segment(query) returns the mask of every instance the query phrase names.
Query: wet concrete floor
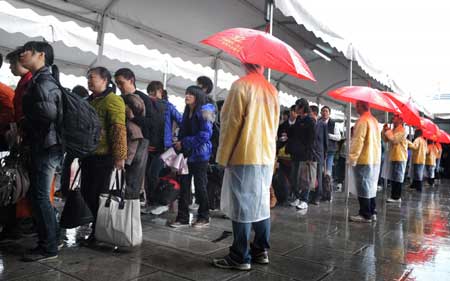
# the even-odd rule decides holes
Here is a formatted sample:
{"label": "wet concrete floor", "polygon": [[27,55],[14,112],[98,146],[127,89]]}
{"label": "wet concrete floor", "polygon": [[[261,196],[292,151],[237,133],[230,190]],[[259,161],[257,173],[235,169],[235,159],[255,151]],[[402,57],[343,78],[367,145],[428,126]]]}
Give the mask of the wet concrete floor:
{"label": "wet concrete floor", "polygon": [[450,236],[449,232],[450,196],[450,182],[446,181],[431,190],[428,186],[422,195],[405,187],[402,204],[384,204],[388,191],[378,192],[378,219],[376,223],[360,224],[348,222],[348,216],[354,214],[358,208],[357,201],[352,197],[346,207],[344,193],[336,193],[332,203],[323,203],[319,206],[310,205],[307,212],[297,211],[293,208],[278,206],[272,210],[272,226],[270,264],[266,266],[254,265],[252,271],[244,272],[217,269],[211,266],[211,258],[226,255],[232,237],[220,237],[227,231],[231,231],[231,221],[213,215],[210,227],[203,229],[173,229],[165,225],[176,216],[172,211],[159,217],[148,215],[142,217],[144,237],[144,245],[132,251],[116,250],[106,245],[98,245],[92,248],[80,247],[76,239],[86,233],[85,228],[67,230],[65,244],[57,260],[38,263],[24,263],[20,261],[21,254],[26,247],[32,247],[35,240],[23,239],[14,243],[0,244],[0,280],[47,281],[63,281],[84,280],[88,281],[157,280],[179,281],[184,280],[280,280],[331,280],[335,281],[372,280],[450,280]]}

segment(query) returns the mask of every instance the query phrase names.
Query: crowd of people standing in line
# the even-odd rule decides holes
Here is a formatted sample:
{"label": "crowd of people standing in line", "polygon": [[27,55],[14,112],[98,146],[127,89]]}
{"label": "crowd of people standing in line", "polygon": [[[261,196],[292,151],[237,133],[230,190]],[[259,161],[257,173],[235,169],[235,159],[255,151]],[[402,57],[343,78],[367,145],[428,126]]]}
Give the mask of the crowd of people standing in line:
{"label": "crowd of people standing in line", "polygon": [[[370,222],[376,220],[376,193],[381,164],[381,138],[389,143],[390,149],[386,175],[392,184],[392,194],[388,202],[400,202],[402,186],[408,159],[408,146],[412,151],[414,178],[413,187],[421,192],[424,168],[433,185],[434,169],[442,149],[431,142],[427,145],[418,129],[414,142],[409,142],[399,115],[393,117],[394,128],[384,127],[380,134],[377,120],[371,115],[369,105],[360,101],[355,105],[360,118],[355,125],[348,158],[335,122],[330,117],[331,109],[325,106],[320,109],[316,106],[310,106],[306,99],[299,99],[290,109],[287,117],[279,127],[280,108],[276,89],[263,76],[264,68],[253,64],[243,64],[247,74],[233,84],[220,112],[220,131],[217,148],[213,143],[218,108],[210,96],[213,86],[210,78],[198,77],[197,84],[185,89],[185,111],[181,115],[168,100],[163,84],[159,81],[149,83],[146,94],[136,89],[136,77],[130,69],[122,68],[115,71],[113,76],[105,67],[92,67],[87,73],[89,92],[80,85],[71,90],[88,101],[97,113],[101,127],[99,144],[94,152],[81,160],[81,194],[95,217],[97,213],[100,194],[108,192],[113,169],[126,170],[126,198],[138,198],[144,185],[146,204],[143,214],[154,211],[156,215],[168,209],[154,201],[159,179],[164,166],[160,155],[171,148],[187,156],[189,173],[178,177],[182,188],[178,197],[178,214],[171,227],[190,227],[189,205],[192,198],[190,182],[194,181],[196,201],[199,205],[194,227],[206,227],[210,224],[207,169],[211,161],[224,168],[221,196],[221,209],[232,221],[233,243],[227,256],[212,261],[219,268],[249,270],[252,262],[269,264],[270,212],[272,182],[278,198],[293,198],[289,205],[305,211],[309,204],[319,204],[320,200],[330,201],[335,154],[352,166],[360,208],[358,214],[349,218],[356,222]],[[73,155],[65,154],[57,119],[63,114],[60,105],[62,101],[58,69],[54,64],[53,48],[47,43],[31,41],[6,56],[13,74],[21,77],[15,91],[0,83],[1,98],[8,97],[10,106],[1,110],[2,150],[9,150],[9,144],[19,142],[30,149],[30,169],[31,185],[29,196],[17,203],[12,213],[27,210],[33,217],[38,235],[38,246],[25,254],[24,261],[36,261],[57,258],[59,242],[59,229],[51,199],[51,188],[56,168],[62,167],[62,194],[68,193]],[[95,218],[90,236],[83,242],[89,245],[95,242]],[[272,180],[276,161],[275,174],[280,175],[276,185]],[[256,233],[253,243],[249,244],[252,227]],[[18,124],[19,130],[12,130],[12,123]],[[122,94],[118,96],[116,85]],[[338,187],[343,179],[338,179]]]}

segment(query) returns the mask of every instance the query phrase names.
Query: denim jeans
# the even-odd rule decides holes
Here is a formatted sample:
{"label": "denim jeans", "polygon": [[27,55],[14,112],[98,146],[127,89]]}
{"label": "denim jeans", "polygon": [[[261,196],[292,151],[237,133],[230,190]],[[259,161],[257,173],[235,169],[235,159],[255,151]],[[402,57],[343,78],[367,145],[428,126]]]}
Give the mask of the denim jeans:
{"label": "denim jeans", "polygon": [[335,153],[337,153],[333,151],[329,151],[328,153],[327,151],[326,164],[326,174],[333,178],[332,171],[333,173],[333,168]]}
{"label": "denim jeans", "polygon": [[195,196],[196,200],[199,205],[197,219],[202,219],[209,220],[209,202],[208,198],[207,185],[208,181],[207,176],[208,160],[203,162],[188,163],[189,173],[190,174],[181,176],[180,184],[181,188],[179,197],[178,202],[178,210],[177,221],[184,223],[189,223],[189,214],[190,194],[192,178],[194,176]]}
{"label": "denim jeans", "polygon": [[300,162],[301,161],[296,160],[292,160],[291,164],[292,164],[290,173],[290,177],[291,191],[294,196],[295,200],[296,199],[300,197],[300,187],[298,183],[298,173]]}
{"label": "denim jeans", "polygon": [[253,254],[257,254],[267,250],[271,247],[269,246],[270,230],[270,218],[258,222],[246,223],[232,222],[233,234],[233,243],[230,249],[229,257],[235,262],[240,264],[247,263],[251,263],[251,259],[249,242],[251,234],[252,226],[255,232],[254,240],[251,246],[251,250]]}
{"label": "denim jeans", "polygon": [[43,149],[39,147],[32,147],[31,160],[32,160],[31,183],[29,194],[38,234],[38,244],[47,254],[56,254],[58,250],[58,239],[59,227],[57,223],[55,210],[50,201],[50,193],[52,181],[54,177],[56,168],[62,166],[63,154],[61,146],[54,146],[47,149]]}
{"label": "denim jeans", "polygon": [[154,193],[157,188],[159,182],[159,178],[161,171],[164,167],[164,162],[160,159],[161,153],[157,152],[149,152],[146,167],[146,181],[145,188],[147,199],[147,204],[153,204],[154,199],[155,195]]}
{"label": "denim jeans", "polygon": [[360,206],[359,215],[367,219],[371,219],[372,217],[373,214],[374,216],[377,212],[376,211],[376,198],[366,198],[358,197],[359,204]]}

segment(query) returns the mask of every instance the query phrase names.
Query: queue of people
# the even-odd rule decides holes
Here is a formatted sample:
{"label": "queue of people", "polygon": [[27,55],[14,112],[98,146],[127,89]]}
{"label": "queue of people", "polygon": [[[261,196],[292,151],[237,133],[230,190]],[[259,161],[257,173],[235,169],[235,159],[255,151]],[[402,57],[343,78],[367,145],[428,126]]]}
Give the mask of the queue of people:
{"label": "queue of people", "polygon": [[[210,225],[210,204],[208,180],[211,165],[219,165],[223,171],[220,205],[223,212],[232,221],[233,243],[227,256],[213,259],[214,266],[227,269],[250,270],[252,263],[269,264],[271,197],[277,196],[279,204],[290,198],[289,205],[305,213],[311,204],[316,205],[332,199],[335,156],[339,155],[339,172],[346,163],[352,167],[360,210],[349,220],[364,223],[375,221],[377,186],[381,165],[381,140],[389,144],[387,176],[393,186],[387,203],[400,203],[408,160],[408,148],[411,152],[413,187],[422,192],[424,173],[432,187],[442,148],[430,141],[428,145],[418,129],[413,142],[408,141],[401,116],[394,115],[392,130],[386,124],[380,133],[377,119],[371,115],[369,104],[361,101],[356,102],[356,110],[360,117],[354,126],[348,155],[335,121],[330,118],[331,109],[325,106],[320,109],[302,98],[296,101],[284,115],[284,122],[279,124],[280,109],[277,90],[264,78],[262,66],[252,64],[243,64],[247,74],[233,84],[220,112],[210,94],[214,85],[208,77],[202,76],[185,91],[185,108],[182,115],[169,101],[163,84],[159,81],[149,82],[146,94],[136,89],[136,75],[129,68],[121,68],[112,73],[107,68],[99,66],[90,68],[87,73],[88,89],[78,86],[71,91],[87,102],[97,113],[100,128],[98,144],[93,152],[80,159],[81,193],[94,218],[89,236],[80,243],[89,246],[96,243],[95,229],[101,194],[109,192],[114,170],[125,170],[126,186],[125,199],[144,199],[142,214],[159,215],[169,210],[169,202],[158,201],[162,174],[166,172],[162,154],[172,149],[187,158],[187,173],[172,175],[172,179],[179,182],[178,211],[176,219],[168,225],[174,228],[186,227],[203,228]],[[71,184],[72,164],[76,156],[66,153],[60,124],[64,94],[59,81],[59,70],[54,64],[53,48],[47,43],[31,41],[6,56],[13,74],[21,77],[15,91],[0,83],[0,93],[8,106],[3,106],[0,117],[2,152],[18,146],[29,151],[30,190],[27,197],[8,207],[2,235],[17,226],[19,217],[32,217],[38,236],[38,246],[24,254],[23,261],[40,261],[58,258],[60,229],[52,201],[55,171],[62,167],[61,192],[66,197]],[[194,185],[195,201],[198,205],[196,218],[192,223],[188,207],[193,202],[192,181]],[[251,228],[255,231],[254,241],[250,243]],[[336,186],[342,185],[343,178],[338,176]],[[274,173],[279,175],[276,185],[273,179]]]}

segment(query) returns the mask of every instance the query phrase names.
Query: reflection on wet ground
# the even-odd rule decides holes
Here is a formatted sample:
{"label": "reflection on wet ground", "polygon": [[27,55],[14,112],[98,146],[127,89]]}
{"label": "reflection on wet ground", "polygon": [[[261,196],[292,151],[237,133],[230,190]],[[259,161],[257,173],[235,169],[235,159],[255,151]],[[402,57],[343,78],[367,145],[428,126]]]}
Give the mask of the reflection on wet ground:
{"label": "reflection on wet ground", "polygon": [[450,182],[445,182],[435,189],[427,188],[422,194],[405,189],[402,204],[384,204],[388,192],[378,192],[378,221],[371,224],[358,224],[347,222],[348,215],[356,212],[358,208],[356,199],[350,199],[347,208],[343,193],[337,193],[332,203],[323,203],[319,206],[310,206],[308,212],[298,212],[292,208],[278,206],[272,211],[271,264],[267,266],[254,265],[251,272],[219,270],[210,265],[211,257],[225,255],[231,242],[231,222],[218,215],[214,216],[208,229],[173,229],[166,226],[167,222],[174,218],[175,213],[171,212],[159,217],[148,215],[142,217],[144,237],[143,246],[134,250],[117,249],[101,244],[91,248],[80,247],[78,239],[89,234],[89,230],[85,227],[65,231],[65,247],[61,250],[59,259],[47,262],[26,264],[19,261],[21,253],[28,247],[32,247],[35,242],[32,238],[22,239],[14,243],[0,244],[0,280],[40,280],[44,281],[75,280],[216,280],[368,280],[450,280],[450,236],[449,232],[450,196]]}

